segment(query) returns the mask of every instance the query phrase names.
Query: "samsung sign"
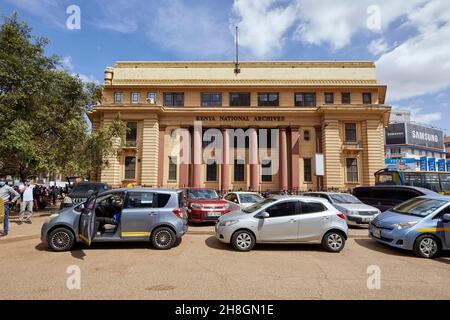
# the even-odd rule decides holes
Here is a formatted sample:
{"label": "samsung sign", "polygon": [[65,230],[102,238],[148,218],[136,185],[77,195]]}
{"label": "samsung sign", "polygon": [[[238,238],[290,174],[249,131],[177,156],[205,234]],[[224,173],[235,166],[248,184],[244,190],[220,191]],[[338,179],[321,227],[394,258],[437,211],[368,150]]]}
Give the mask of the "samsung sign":
{"label": "samsung sign", "polygon": [[387,127],[385,131],[386,141],[386,145],[409,145],[442,151],[444,147],[443,136],[443,131],[410,123],[400,123],[398,124],[391,124]]}

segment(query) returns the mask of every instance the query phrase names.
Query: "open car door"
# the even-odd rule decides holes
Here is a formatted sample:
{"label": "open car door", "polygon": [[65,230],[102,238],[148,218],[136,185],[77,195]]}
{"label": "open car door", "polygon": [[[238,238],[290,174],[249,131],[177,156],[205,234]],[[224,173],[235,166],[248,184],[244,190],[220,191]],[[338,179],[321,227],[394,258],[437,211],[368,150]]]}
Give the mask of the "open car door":
{"label": "open car door", "polygon": [[95,216],[95,211],[97,196],[97,192],[94,192],[88,199],[85,203],[83,208],[81,212],[79,226],[79,237],[82,241],[88,245],[90,245],[94,236]]}

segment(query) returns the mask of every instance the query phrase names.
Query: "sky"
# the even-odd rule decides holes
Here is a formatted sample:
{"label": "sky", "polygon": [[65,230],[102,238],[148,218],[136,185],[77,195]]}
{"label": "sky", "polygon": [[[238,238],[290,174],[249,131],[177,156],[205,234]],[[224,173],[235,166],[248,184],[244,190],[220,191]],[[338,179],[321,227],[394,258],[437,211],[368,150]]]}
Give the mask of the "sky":
{"label": "sky", "polygon": [[146,0],[92,0],[88,1],[58,0],[0,0],[0,15],[8,16],[17,11],[20,18],[28,23],[34,35],[47,37],[50,41],[46,53],[59,55],[64,68],[86,81],[102,83],[104,68],[122,60],[234,60],[234,28],[239,25],[240,60],[368,60],[376,62],[378,81],[388,86],[386,105],[410,110],[414,121],[444,129],[446,134],[450,134],[450,123],[447,119],[450,109],[450,0],[272,0]]}

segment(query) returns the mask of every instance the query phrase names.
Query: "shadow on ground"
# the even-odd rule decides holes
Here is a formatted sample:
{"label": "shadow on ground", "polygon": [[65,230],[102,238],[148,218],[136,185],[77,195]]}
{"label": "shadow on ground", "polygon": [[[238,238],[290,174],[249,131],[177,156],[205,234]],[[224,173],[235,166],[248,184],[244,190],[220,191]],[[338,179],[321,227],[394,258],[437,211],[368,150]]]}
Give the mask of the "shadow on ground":
{"label": "shadow on ground", "polygon": [[[416,256],[412,251],[404,250],[396,248],[391,247],[387,245],[377,242],[371,239],[355,239],[355,243],[365,248],[370,250],[384,253],[389,255],[396,256],[411,257],[419,259],[425,259]],[[442,251],[440,257],[433,259],[433,260],[441,262],[446,264],[450,264],[450,251]]]}

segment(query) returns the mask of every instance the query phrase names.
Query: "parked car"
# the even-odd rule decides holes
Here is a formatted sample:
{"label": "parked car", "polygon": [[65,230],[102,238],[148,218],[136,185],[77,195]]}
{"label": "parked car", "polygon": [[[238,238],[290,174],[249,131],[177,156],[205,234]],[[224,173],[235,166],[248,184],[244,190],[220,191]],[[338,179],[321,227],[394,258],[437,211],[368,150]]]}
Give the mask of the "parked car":
{"label": "parked car", "polygon": [[205,188],[190,188],[186,189],[188,218],[189,222],[199,223],[206,222],[215,222],[221,216],[230,212],[230,203],[220,198],[218,194],[215,189]]}
{"label": "parked car", "polygon": [[413,198],[377,216],[369,225],[369,236],[376,241],[394,247],[414,251],[418,256],[426,258],[433,258],[438,256],[441,250],[450,250],[450,196],[430,195]]}
{"label": "parked car", "polygon": [[181,241],[181,237],[187,232],[187,214],[183,206],[183,190],[156,189],[146,188],[129,188],[111,190],[99,195],[95,193],[85,202],[62,210],[57,214],[51,216],[50,220],[42,225],[41,240],[46,243],[53,251],[70,251],[76,242],[83,242],[89,245],[94,242],[150,241],[156,249],[169,249]]}
{"label": "parked car", "polygon": [[60,209],[66,208],[75,205],[85,202],[89,196],[95,192],[101,194],[101,193],[111,189],[111,188],[108,184],[99,182],[80,182],[80,183],[73,185],[70,190],[68,194],[63,199],[60,205]]}
{"label": "parked car", "polygon": [[344,248],[348,233],[348,229],[345,216],[324,199],[298,196],[274,196],[239,211],[235,211],[219,218],[215,230],[217,239],[224,243],[232,244],[237,251],[250,251],[256,243],[292,243],[313,242],[321,243],[326,250],[333,252],[339,252]]}
{"label": "parked car", "polygon": [[347,193],[327,192],[308,192],[303,194],[305,196],[309,196],[322,198],[328,200],[332,205],[346,216],[348,225],[352,225],[356,226],[363,225],[368,225],[369,222],[380,213],[380,210],[374,207],[362,203],[359,199],[352,195]]}
{"label": "parked car", "polygon": [[364,203],[379,209],[382,212],[387,210],[405,201],[418,196],[429,195],[439,195],[436,193],[428,189],[417,187],[409,186],[376,185],[378,186],[362,187],[355,187],[351,193]]}
{"label": "parked car", "polygon": [[229,192],[222,198],[229,202],[235,204],[240,208],[245,208],[250,206],[264,199],[261,195],[255,192],[253,192],[235,191],[237,192]]}

